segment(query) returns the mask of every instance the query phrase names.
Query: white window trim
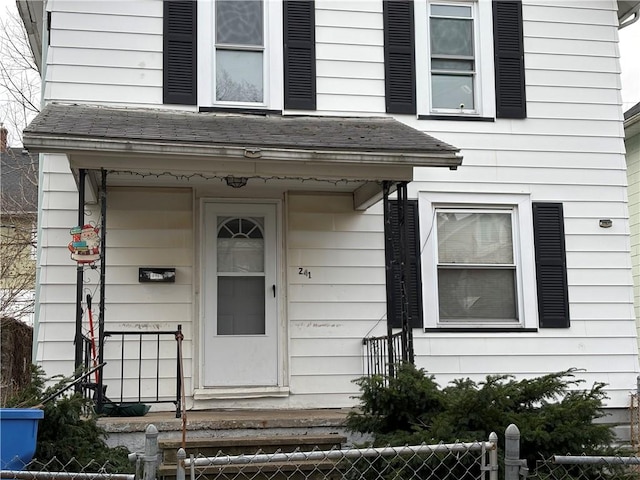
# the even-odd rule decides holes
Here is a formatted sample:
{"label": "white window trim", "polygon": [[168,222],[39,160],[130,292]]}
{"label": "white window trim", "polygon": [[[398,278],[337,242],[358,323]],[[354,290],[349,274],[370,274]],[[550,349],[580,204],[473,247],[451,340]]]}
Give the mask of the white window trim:
{"label": "white window trim", "polygon": [[[423,311],[425,328],[462,328],[466,329],[483,328],[536,328],[538,315],[533,232],[532,203],[529,194],[488,194],[419,192],[421,270],[423,282]],[[492,209],[511,209],[513,213],[514,250],[516,269],[516,290],[519,322],[439,322],[439,312],[437,282],[436,236],[434,226],[436,207]]]}
{"label": "white window trim", "polygon": [[[492,0],[420,0],[414,2],[415,31],[416,85],[418,115],[438,115],[495,117],[495,97]],[[431,73],[429,39],[429,3],[460,5],[471,5],[473,9],[474,22],[475,70],[474,101],[476,108],[459,110],[431,108]]]}
{"label": "white window trim", "polygon": [[262,103],[237,102],[221,102],[215,100],[215,70],[214,66],[215,48],[215,0],[197,1],[198,15],[197,25],[198,31],[197,47],[198,69],[197,77],[198,95],[198,105],[203,107],[212,106],[220,107],[259,108],[274,110],[283,110],[283,16],[282,3],[269,0],[264,0],[265,29],[263,62],[264,66],[264,98]]}

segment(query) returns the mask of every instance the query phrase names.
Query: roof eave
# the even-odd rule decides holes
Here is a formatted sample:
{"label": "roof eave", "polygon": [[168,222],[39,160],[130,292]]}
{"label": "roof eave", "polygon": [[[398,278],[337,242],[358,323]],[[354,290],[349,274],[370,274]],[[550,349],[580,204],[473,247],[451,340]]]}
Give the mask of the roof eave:
{"label": "roof eave", "polygon": [[439,167],[456,168],[462,164],[462,156],[455,150],[432,152],[401,151],[385,152],[348,151],[328,149],[299,149],[264,147],[257,145],[249,145],[245,146],[140,140],[94,138],[45,135],[25,132],[23,141],[30,153],[102,153],[134,155],[150,155],[196,157],[210,157],[252,161],[266,161],[303,163],[312,162],[347,165],[405,166],[422,167]]}
{"label": "roof eave", "polygon": [[619,29],[626,27],[634,23],[640,19],[640,1],[634,0],[617,0],[618,8],[618,13]]}

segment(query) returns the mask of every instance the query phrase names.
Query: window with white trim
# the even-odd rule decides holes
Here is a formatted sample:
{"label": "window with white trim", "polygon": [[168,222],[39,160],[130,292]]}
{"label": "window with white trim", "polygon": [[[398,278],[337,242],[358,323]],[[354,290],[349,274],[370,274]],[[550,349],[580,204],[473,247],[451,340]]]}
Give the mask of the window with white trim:
{"label": "window with white trim", "polygon": [[214,54],[215,84],[215,102],[235,102],[264,103],[264,49],[265,45],[264,2],[260,0],[215,0],[215,50]]}
{"label": "window with white trim", "polygon": [[528,196],[492,194],[480,195],[430,194],[423,191],[420,195],[421,218],[425,220],[421,226],[424,295],[425,327],[484,327],[488,328],[535,327],[537,315],[531,205]]}
{"label": "window with white trim", "polygon": [[439,317],[440,322],[518,322],[516,267],[513,236],[513,209],[480,209],[437,207],[435,213],[436,218],[434,231],[437,238],[437,270]]}
{"label": "window with white trim", "polygon": [[198,2],[198,104],[228,107],[242,107],[276,109],[282,109],[282,3],[263,0],[215,0],[208,2]]}
{"label": "window with white trim", "polygon": [[475,61],[474,18],[472,5],[459,5],[430,3],[429,8],[429,32],[431,91],[431,103],[433,109],[466,110],[475,110]]}
{"label": "window with white trim", "polygon": [[432,1],[425,0],[415,2],[417,94],[419,114],[448,115],[491,116],[495,115],[495,98],[493,72],[492,18],[491,0],[458,1]]}

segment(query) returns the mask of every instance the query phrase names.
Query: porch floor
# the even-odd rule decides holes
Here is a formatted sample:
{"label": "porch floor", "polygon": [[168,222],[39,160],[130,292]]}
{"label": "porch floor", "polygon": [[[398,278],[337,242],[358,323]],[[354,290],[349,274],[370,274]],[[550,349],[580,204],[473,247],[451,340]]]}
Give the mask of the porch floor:
{"label": "porch floor", "polygon": [[[323,427],[328,428],[342,428],[350,408],[337,408],[335,409],[293,409],[247,410],[243,409],[233,410],[208,410],[186,411],[187,431],[191,432],[199,430],[256,430],[279,429],[302,429]],[[175,431],[181,431],[183,418],[175,418],[175,411],[166,411],[162,412],[150,412],[144,416],[136,417],[102,417],[97,422],[109,433],[123,433],[144,432],[148,425],[153,424],[160,432]]]}

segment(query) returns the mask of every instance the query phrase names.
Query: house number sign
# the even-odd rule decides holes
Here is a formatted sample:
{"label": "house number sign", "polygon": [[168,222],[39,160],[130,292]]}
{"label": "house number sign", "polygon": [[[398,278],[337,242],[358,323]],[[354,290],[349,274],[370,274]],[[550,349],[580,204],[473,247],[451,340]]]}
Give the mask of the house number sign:
{"label": "house number sign", "polygon": [[309,279],[311,279],[311,270],[310,272],[307,268],[299,267],[298,270],[298,274],[306,277]]}

